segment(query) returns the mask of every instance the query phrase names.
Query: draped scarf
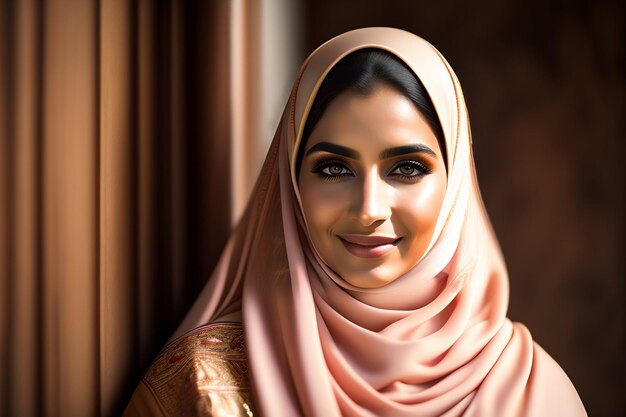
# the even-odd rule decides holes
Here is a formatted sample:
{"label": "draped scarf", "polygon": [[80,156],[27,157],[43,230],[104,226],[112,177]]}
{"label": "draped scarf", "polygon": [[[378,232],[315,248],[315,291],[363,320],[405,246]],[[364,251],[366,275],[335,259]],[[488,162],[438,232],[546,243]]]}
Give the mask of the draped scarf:
{"label": "draped scarf", "polygon": [[[506,316],[508,304],[508,276],[503,257],[480,195],[472,153],[472,141],[467,110],[459,81],[444,57],[430,44],[419,37],[398,29],[377,27],[353,30],[325,42],[307,58],[297,77],[260,174],[241,220],[234,230],[210,279],[173,338],[228,313],[242,311],[251,382],[256,406],[261,416],[386,416],[393,417],[424,416],[533,416],[587,416],[577,393],[563,370],[532,338],[528,330],[520,323],[512,323]],[[447,189],[430,245],[416,265],[402,276],[381,288],[365,289],[349,285],[324,262],[310,240],[296,179],[296,157],[308,111],[326,74],[343,56],[362,48],[380,48],[395,55],[408,65],[425,87],[437,112],[444,134],[448,167]],[[423,301],[434,289],[436,296]]]}

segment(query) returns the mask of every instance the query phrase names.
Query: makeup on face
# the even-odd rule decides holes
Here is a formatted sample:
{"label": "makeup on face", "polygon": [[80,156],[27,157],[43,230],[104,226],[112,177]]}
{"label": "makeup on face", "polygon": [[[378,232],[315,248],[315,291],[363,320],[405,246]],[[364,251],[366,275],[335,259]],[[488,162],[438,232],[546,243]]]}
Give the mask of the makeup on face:
{"label": "makeup on face", "polygon": [[381,86],[368,95],[346,92],[339,95],[328,107],[313,130],[308,140],[299,181],[303,209],[314,246],[328,265],[344,279],[354,285],[366,288],[380,287],[393,281],[413,267],[418,261],[430,242],[446,188],[446,174],[442,156],[435,134],[411,101],[391,88]]}

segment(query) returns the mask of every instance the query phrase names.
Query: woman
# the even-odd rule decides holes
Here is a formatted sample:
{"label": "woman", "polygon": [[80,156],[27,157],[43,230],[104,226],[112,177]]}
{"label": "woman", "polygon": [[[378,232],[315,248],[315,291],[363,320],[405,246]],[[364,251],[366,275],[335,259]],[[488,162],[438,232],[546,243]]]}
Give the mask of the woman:
{"label": "woman", "polygon": [[525,326],[507,320],[508,280],[503,259],[482,202],[475,175],[467,113],[459,82],[444,58],[429,43],[407,32],[389,28],[366,28],[345,33],[325,43],[308,58],[298,76],[246,212],[227,245],[215,271],[178,330],[144,376],[124,415],[383,416],[586,416],[583,405],[565,373],[532,339]]}

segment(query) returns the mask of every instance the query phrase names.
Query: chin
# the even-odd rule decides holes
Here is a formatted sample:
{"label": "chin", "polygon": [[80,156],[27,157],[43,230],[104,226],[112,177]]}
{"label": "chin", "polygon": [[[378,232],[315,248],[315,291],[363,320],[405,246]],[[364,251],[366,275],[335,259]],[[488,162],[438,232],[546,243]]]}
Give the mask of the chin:
{"label": "chin", "polygon": [[[354,276],[354,275],[350,278],[344,278],[345,281],[354,286],[360,288],[369,289],[373,289],[382,287],[396,280],[395,278],[391,279],[380,276],[368,274],[364,275]],[[342,277],[349,276],[341,274]]]}

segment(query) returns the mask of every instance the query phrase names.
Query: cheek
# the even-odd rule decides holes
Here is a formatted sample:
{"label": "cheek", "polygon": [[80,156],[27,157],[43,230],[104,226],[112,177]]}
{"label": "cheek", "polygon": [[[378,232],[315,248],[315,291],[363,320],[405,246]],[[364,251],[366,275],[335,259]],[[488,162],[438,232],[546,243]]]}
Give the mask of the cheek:
{"label": "cheek", "polygon": [[326,235],[329,229],[340,219],[345,203],[344,199],[346,194],[335,191],[324,190],[323,185],[306,185],[301,188],[301,196],[304,214],[312,234],[319,236]]}
{"label": "cheek", "polygon": [[403,214],[403,222],[411,235],[414,241],[419,241],[419,246],[424,246],[428,244],[432,236],[443,201],[445,193],[445,178],[437,177],[431,177],[428,182],[424,182],[418,191],[414,193],[400,193],[398,199],[398,206]]}

